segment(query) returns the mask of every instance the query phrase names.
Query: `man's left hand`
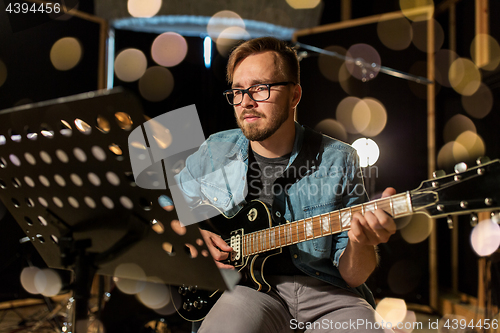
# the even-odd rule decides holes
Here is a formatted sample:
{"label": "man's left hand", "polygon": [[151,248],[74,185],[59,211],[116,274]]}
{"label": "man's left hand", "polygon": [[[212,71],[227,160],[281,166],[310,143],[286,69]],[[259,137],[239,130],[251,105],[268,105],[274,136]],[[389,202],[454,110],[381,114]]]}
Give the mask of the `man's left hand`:
{"label": "man's left hand", "polygon": [[[392,217],[388,215],[385,211],[378,209],[373,212],[366,212],[364,216],[359,213],[354,213],[351,222],[351,228],[348,234],[350,241],[361,245],[370,245],[374,246],[388,241],[391,235],[396,232],[396,225]],[[396,194],[396,190],[390,187],[385,189],[382,195],[382,198]]]}

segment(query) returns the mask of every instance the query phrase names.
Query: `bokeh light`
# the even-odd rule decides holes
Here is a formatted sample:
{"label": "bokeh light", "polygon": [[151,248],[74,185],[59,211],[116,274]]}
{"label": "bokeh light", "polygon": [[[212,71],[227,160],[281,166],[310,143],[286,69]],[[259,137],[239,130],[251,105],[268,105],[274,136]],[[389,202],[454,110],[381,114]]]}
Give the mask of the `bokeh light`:
{"label": "bokeh light", "polygon": [[[429,52],[428,37],[428,21],[418,21],[412,23],[413,34],[412,41],[415,46],[420,50],[424,52]],[[434,33],[433,48],[432,52],[435,52],[441,48],[444,42],[445,34],[444,36],[444,31],[440,24],[435,19],[431,19],[433,22]]]}
{"label": "bokeh light", "polygon": [[470,49],[471,57],[475,64],[480,68],[484,70],[493,71],[497,68],[500,63],[500,46],[497,40],[491,36],[487,34],[477,34],[474,38],[471,44]]}
{"label": "bokeh light", "polygon": [[50,53],[50,59],[53,65],[57,70],[64,71],[72,69],[79,63],[82,57],[82,47],[80,42],[76,38],[70,37],[64,37],[55,42],[52,47]]}
{"label": "bokeh light", "polygon": [[325,119],[321,121],[314,127],[315,130],[333,138],[335,138],[342,141],[347,141],[347,133],[344,126],[338,121],[337,121],[333,119]]}
{"label": "bokeh light", "polygon": [[156,37],[152,45],[151,52],[153,60],[158,64],[162,66],[168,67],[172,67],[177,65],[183,61],[187,54],[188,48],[187,43],[184,37],[177,33],[171,32],[166,32]]}
{"label": "bokeh light", "polygon": [[208,35],[213,39],[211,40],[216,40],[222,32],[226,29],[230,27],[239,27],[245,29],[245,23],[241,17],[236,13],[232,11],[226,10],[218,12],[211,17],[207,25],[207,31]]}
{"label": "bokeh light", "polygon": [[364,138],[360,138],[355,141],[352,145],[357,151],[360,161],[360,166],[363,167],[374,165],[377,161],[380,155],[380,151],[378,146],[373,140]]}
{"label": "bokeh light", "polygon": [[445,142],[453,141],[461,134],[466,131],[471,131],[477,134],[476,127],[471,119],[466,116],[458,114],[448,120],[445,125],[443,132],[443,137]]}
{"label": "bokeh light", "polygon": [[361,130],[366,129],[370,120],[370,110],[367,104],[359,98],[352,96],[348,96],[341,101],[337,107],[336,112],[336,118],[345,128],[348,133],[356,134]]}
{"label": "bokeh light", "polygon": [[[97,333],[106,333],[106,331],[104,325],[99,319],[92,317],[89,318],[91,319],[78,319],[75,324],[75,329],[74,331],[65,327],[62,330],[63,333],[70,332],[74,332]],[[70,322],[70,326],[71,328],[71,324]]]}
{"label": "bokeh light", "polygon": [[142,268],[136,264],[132,263],[127,263],[125,264],[121,264],[116,267],[114,273],[114,280],[118,289],[127,294],[137,294],[145,288],[146,284],[146,275]]}
{"label": "bokeh light", "polygon": [[[427,99],[428,96],[427,85],[415,82],[412,80],[407,80],[408,84],[411,91],[414,95],[421,99]],[[426,77],[428,76],[427,69],[427,62],[423,61],[417,61],[409,68],[409,73],[416,76]],[[435,85],[436,95],[440,88],[440,85],[437,84]]]}
{"label": "bokeh light", "polygon": [[403,50],[407,48],[411,43],[413,34],[412,27],[409,21],[403,16],[396,18],[389,18],[389,15],[383,15],[377,24],[377,33],[380,40],[384,45],[390,49],[395,50]]}
{"label": "bokeh light", "polygon": [[487,219],[479,222],[473,229],[470,238],[472,247],[476,253],[480,256],[487,256],[493,253],[499,248],[500,244],[500,225],[491,219]]}
{"label": "bokeh light", "polygon": [[[474,159],[485,155],[485,145],[483,139],[479,135],[474,132],[470,131],[465,131],[458,136],[454,143],[453,150],[453,154],[456,161],[462,161]],[[466,149],[467,153],[466,155],[463,154],[461,146]]]}
{"label": "bokeh light", "polygon": [[424,21],[429,19],[433,17],[434,11],[434,4],[433,0],[399,0],[399,4],[402,12],[407,18],[413,21]]}
{"label": "bokeh light", "polygon": [[116,76],[121,80],[125,82],[132,82],[137,80],[141,78],[145,72],[147,68],[147,61],[146,57],[143,52],[137,49],[131,48],[120,52],[115,59],[114,67]]}
{"label": "bokeh light", "polygon": [[363,93],[366,89],[363,82],[353,77],[347,68],[345,62],[344,62],[340,68],[339,73],[339,82],[342,89],[349,95],[358,95]]}
{"label": "bokeh light", "polygon": [[473,94],[469,96],[462,95],[461,99],[462,105],[468,114],[474,118],[481,119],[488,115],[492,109],[494,100],[492,91],[488,86],[483,83],[481,83],[477,91]]}
{"label": "bokeh light", "polygon": [[359,43],[361,44],[355,44],[350,47],[346,53],[346,57],[352,58],[352,62],[347,60],[345,62],[347,70],[351,73],[352,76],[364,82],[375,78],[378,74],[379,70],[379,66],[381,65],[381,59],[379,54],[377,50],[371,46],[367,44]]}
{"label": "bokeh light", "polygon": [[409,243],[412,244],[420,243],[421,242],[428,238],[432,231],[433,226],[432,221],[427,215],[421,214],[414,214],[411,218],[410,223],[405,227],[400,230],[401,235],[404,240]]}
{"label": "bokeh light", "polygon": [[292,8],[297,9],[311,9],[317,7],[321,1],[322,0],[286,0],[287,2]]}
{"label": "bokeh light", "polygon": [[422,269],[414,261],[407,259],[403,259],[393,264],[389,270],[387,277],[390,290],[393,292],[400,295],[404,295],[409,293],[415,290],[419,284],[422,276]]}
{"label": "bokeh light", "polygon": [[146,100],[154,102],[162,101],[170,95],[173,90],[174,86],[174,78],[171,72],[167,68],[156,66],[154,66],[147,69],[145,73],[139,81],[139,90],[141,94]]}
{"label": "bokeh light", "polygon": [[379,302],[376,307],[376,312],[382,317],[384,321],[394,323],[403,322],[407,314],[407,307],[405,301],[402,299],[386,297]]}
{"label": "bokeh light", "polygon": [[449,80],[449,73],[451,65],[455,60],[460,57],[453,51],[445,49],[440,49],[442,50],[437,51],[434,57],[435,61],[435,80],[442,85],[447,87],[451,87],[451,84]]}
{"label": "bokeh light", "polygon": [[242,40],[246,40],[250,38],[250,35],[244,28],[235,26],[224,29],[219,35],[219,36],[215,42],[218,51],[222,56],[227,57],[229,56],[231,50]]}
{"label": "bokeh light", "polygon": [[[328,55],[320,53],[318,60],[318,66],[323,76],[329,80],[334,82],[338,82],[339,80],[340,69],[344,63],[344,60]],[[329,46],[325,48],[326,51],[335,52],[340,55],[345,56],[347,52],[345,48],[338,46]]]}
{"label": "bokeh light", "polygon": [[408,310],[405,317],[401,323],[401,329],[395,328],[394,331],[399,333],[401,332],[410,333],[414,330],[413,329],[417,327],[417,319],[416,314],[414,311],[410,311]]}
{"label": "bokeh light", "polygon": [[440,169],[451,170],[456,163],[468,160],[469,156],[466,148],[462,144],[452,141],[447,143],[442,147],[438,153],[437,164]]}
{"label": "bokeh light", "polygon": [[172,141],[172,135],[169,129],[159,122],[153,119],[150,119],[147,124],[148,130],[151,135],[154,139],[157,145],[161,149],[166,149],[171,145]]}
{"label": "bokeh light", "polygon": [[161,279],[154,277],[150,277],[146,283],[144,289],[137,294],[137,298],[147,307],[153,309],[160,309],[166,306],[170,301],[170,291],[168,286],[163,283]]}
{"label": "bokeh light", "polygon": [[367,137],[373,137],[381,133],[385,127],[387,122],[387,113],[385,108],[383,104],[379,101],[373,98],[364,98],[363,100],[369,108],[370,115],[368,124],[365,129],[361,130],[360,133]]}
{"label": "bokeh light", "polygon": [[159,314],[162,315],[170,315],[176,312],[176,308],[178,309],[183,306],[182,305],[182,299],[180,295],[177,291],[176,288],[178,287],[171,286],[169,287],[170,301],[166,305],[161,308],[155,308],[154,311]]}
{"label": "bokeh light", "polygon": [[21,284],[26,291],[32,294],[39,294],[39,292],[36,287],[35,284],[35,277],[38,272],[41,271],[38,267],[25,267],[21,272],[20,276],[20,280]]}
{"label": "bokeh light", "polygon": [[454,90],[463,95],[469,96],[475,93],[478,89],[480,85],[481,81],[481,74],[478,68],[471,60],[464,58],[458,58],[451,64],[449,74],[449,79],[450,83]]}
{"label": "bokeh light", "polygon": [[127,7],[129,12],[131,16],[136,17],[142,17],[147,18],[152,17],[158,13],[162,5],[162,0],[128,0]]}
{"label": "bokeh light", "polygon": [[51,297],[57,295],[61,290],[62,286],[62,282],[60,277],[58,273],[51,269],[44,269],[38,271],[35,276],[34,283],[35,287],[39,293],[47,297]]}
{"label": "bokeh light", "polygon": [[7,68],[4,62],[0,59],[0,87],[4,84],[7,78],[8,74]]}

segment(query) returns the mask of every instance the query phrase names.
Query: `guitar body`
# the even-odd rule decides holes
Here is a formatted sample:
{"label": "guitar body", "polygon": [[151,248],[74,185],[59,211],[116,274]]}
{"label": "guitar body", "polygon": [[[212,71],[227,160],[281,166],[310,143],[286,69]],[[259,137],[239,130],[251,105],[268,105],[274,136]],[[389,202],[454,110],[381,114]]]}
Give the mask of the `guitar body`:
{"label": "guitar body", "polygon": [[[210,205],[202,205],[196,208],[196,214],[213,217],[205,218],[204,222],[200,223],[200,227],[213,232],[219,235],[234,249],[235,243],[231,244],[231,238],[237,237],[264,230],[272,227],[272,221],[271,214],[267,206],[262,202],[257,200],[253,200],[242,208],[234,217],[228,217],[215,207]],[[263,292],[269,292],[272,288],[265,280],[263,272],[265,263],[268,257],[282,253],[281,247],[279,249],[268,251],[262,253],[249,256],[245,258],[241,257],[235,257],[230,255],[230,259],[222,263],[234,265],[242,275],[242,279],[240,283],[256,289]]]}
{"label": "guitar body", "polygon": [[[500,208],[500,161],[483,162],[478,159],[478,166],[454,174],[438,177],[422,182],[421,186],[414,190],[354,206],[287,223],[277,226],[273,224],[270,211],[262,201],[254,200],[244,206],[235,216],[227,217],[217,208],[209,204],[202,204],[193,211],[202,228],[220,235],[233,250],[224,263],[232,265],[241,272],[243,276],[240,282],[263,292],[269,292],[272,288],[266,281],[263,273],[266,260],[271,256],[281,253],[283,247],[349,230],[352,217],[355,213],[363,214],[381,209],[395,218],[406,216],[416,213],[422,213],[434,218],[438,218],[458,214],[466,214],[481,211],[493,211]],[[194,295],[185,302],[189,310],[195,304],[193,300],[200,300]],[[202,308],[207,313],[209,306]]]}

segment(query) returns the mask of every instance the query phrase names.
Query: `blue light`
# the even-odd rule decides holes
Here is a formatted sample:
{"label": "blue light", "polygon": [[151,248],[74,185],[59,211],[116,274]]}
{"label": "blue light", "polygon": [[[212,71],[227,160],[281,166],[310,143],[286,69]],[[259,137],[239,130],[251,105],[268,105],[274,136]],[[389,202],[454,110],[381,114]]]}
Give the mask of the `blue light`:
{"label": "blue light", "polygon": [[212,50],[212,39],[208,36],[207,35],[204,39],[204,59],[205,65],[207,69],[210,68],[211,64]]}

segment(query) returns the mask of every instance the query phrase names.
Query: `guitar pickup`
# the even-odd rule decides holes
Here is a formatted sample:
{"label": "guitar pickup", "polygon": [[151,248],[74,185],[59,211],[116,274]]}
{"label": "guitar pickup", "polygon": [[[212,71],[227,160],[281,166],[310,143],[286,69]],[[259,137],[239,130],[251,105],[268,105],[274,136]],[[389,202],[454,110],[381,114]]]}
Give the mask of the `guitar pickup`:
{"label": "guitar pickup", "polygon": [[239,230],[235,230],[230,233],[230,244],[229,244],[233,250],[231,254],[231,261],[234,266],[236,266],[241,265],[243,256],[242,255],[242,245],[243,233],[243,229],[237,229]]}

